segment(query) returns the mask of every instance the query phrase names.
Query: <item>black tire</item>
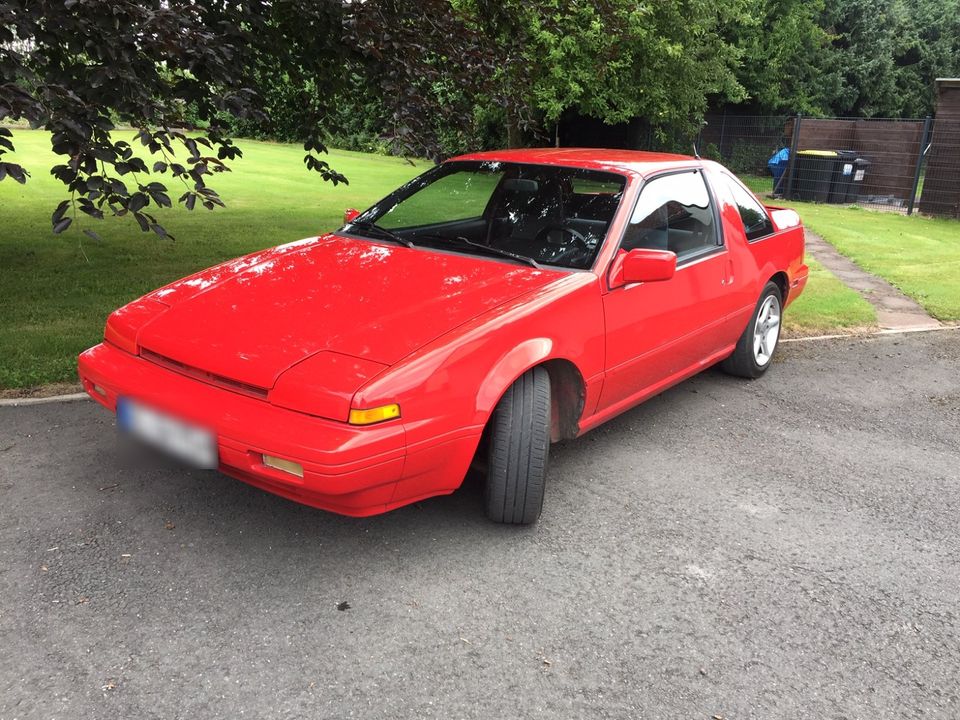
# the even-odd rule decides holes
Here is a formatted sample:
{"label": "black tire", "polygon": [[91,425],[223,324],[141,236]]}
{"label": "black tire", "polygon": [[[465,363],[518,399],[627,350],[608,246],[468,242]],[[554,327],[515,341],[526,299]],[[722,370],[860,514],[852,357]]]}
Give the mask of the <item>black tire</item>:
{"label": "black tire", "polygon": [[551,413],[551,391],[549,374],[543,367],[536,367],[524,374],[509,388],[498,404],[490,420],[487,476],[485,490],[486,515],[495,522],[511,524],[531,524],[539,518],[542,510],[550,441]]}
{"label": "black tire", "polygon": [[[721,369],[732,375],[752,379],[758,378],[765,373],[772,363],[772,359],[779,340],[782,317],[782,298],[779,286],[771,281],[766,284],[750,320],[738,341],[733,353],[721,363]],[[775,326],[776,335],[770,347],[765,347],[765,352],[761,352],[756,349],[756,340],[761,311],[768,307],[776,308],[776,324],[770,326],[771,331]],[[772,316],[768,316],[767,322],[772,322]]]}

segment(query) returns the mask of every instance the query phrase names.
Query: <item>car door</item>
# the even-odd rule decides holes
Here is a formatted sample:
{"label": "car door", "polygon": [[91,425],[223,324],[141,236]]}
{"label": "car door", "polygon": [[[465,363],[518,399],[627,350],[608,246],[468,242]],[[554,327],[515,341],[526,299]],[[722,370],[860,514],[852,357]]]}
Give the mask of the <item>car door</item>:
{"label": "car door", "polygon": [[606,371],[598,411],[637,401],[713,360],[724,347],[722,328],[725,308],[724,302],[731,266],[713,199],[700,168],[659,175],[646,182],[633,211],[618,252],[623,253],[635,248],[668,249],[677,255],[677,269],[673,278],[664,281],[641,283],[612,288],[603,298],[606,327]]}

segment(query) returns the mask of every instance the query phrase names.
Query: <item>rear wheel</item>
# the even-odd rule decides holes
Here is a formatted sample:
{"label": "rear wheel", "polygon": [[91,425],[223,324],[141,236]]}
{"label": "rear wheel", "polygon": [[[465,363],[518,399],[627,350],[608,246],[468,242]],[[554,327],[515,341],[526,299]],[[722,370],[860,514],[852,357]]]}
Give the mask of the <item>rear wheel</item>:
{"label": "rear wheel", "polygon": [[758,378],[769,368],[780,337],[782,314],[782,299],[780,289],[776,283],[770,282],[765,286],[750,322],[739,340],[733,353],[721,363],[722,369],[730,374],[747,378]]}
{"label": "rear wheel", "polygon": [[490,421],[487,477],[485,491],[486,514],[492,521],[512,524],[531,524],[539,518],[542,508],[550,441],[551,393],[549,374],[543,367],[536,367],[524,374],[509,388],[497,406]]}

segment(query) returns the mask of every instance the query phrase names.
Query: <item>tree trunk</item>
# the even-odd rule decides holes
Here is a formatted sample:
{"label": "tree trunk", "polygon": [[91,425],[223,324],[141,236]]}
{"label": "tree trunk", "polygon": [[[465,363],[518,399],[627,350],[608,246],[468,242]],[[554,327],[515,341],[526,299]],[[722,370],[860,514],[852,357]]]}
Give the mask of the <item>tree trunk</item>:
{"label": "tree trunk", "polygon": [[507,140],[508,148],[519,148],[524,146],[523,134],[519,124],[519,119],[514,115],[508,111],[507,116]]}

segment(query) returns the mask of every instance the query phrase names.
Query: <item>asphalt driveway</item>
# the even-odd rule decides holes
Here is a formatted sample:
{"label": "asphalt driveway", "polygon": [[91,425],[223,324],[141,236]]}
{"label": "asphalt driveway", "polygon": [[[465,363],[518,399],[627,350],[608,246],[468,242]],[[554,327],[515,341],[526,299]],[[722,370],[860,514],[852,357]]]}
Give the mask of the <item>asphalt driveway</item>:
{"label": "asphalt driveway", "polygon": [[710,370],[581,439],[554,448],[544,518],[530,530],[495,526],[482,517],[480,484],[377,518],[356,521],[308,509],[212,473],[192,472],[170,465],[144,467],[115,441],[112,417],[91,402],[0,409],[0,718],[592,718],[957,718],[960,709],[960,331],[784,345],[773,370],[760,382],[739,381]]}

